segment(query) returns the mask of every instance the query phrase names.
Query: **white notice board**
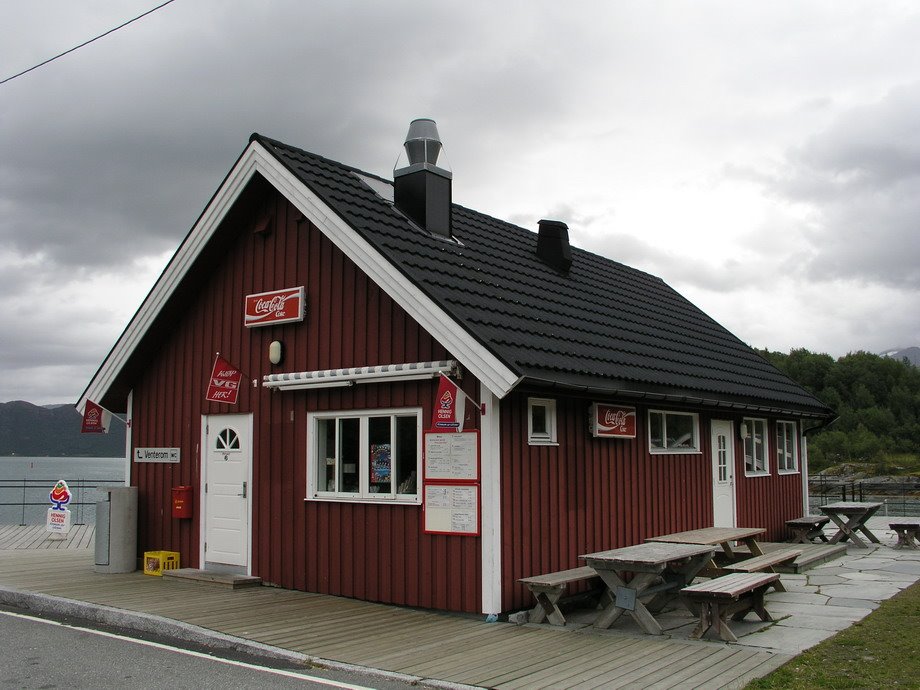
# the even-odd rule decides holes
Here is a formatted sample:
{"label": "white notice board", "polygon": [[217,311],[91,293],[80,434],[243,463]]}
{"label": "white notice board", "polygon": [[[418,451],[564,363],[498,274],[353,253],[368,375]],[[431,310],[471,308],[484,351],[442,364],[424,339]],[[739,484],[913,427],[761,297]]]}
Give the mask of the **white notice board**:
{"label": "white notice board", "polygon": [[479,480],[479,444],[478,431],[466,432],[425,432],[424,477],[425,481],[437,480],[446,481],[468,481],[475,482]]}
{"label": "white notice board", "polygon": [[424,487],[424,531],[428,533],[470,535],[474,536],[479,534],[479,486],[475,484],[434,484],[426,483]]}

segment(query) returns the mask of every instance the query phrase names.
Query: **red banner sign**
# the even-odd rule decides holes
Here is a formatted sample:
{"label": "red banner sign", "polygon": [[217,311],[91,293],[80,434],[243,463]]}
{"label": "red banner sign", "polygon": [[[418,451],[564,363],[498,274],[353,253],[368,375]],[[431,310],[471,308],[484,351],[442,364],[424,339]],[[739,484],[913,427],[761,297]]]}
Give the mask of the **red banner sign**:
{"label": "red banner sign", "polygon": [[305,313],[305,290],[303,286],[249,295],[246,297],[244,323],[246,327],[256,327],[303,320]]}
{"label": "red banner sign", "polygon": [[447,376],[441,375],[434,408],[432,430],[449,431],[459,432],[463,430],[466,394]]}
{"label": "red banner sign", "polygon": [[85,407],[82,422],[81,433],[108,433],[108,430],[111,418],[111,414],[99,405],[93,402],[88,400]]}
{"label": "red banner sign", "polygon": [[600,438],[636,438],[636,411],[634,407],[620,406],[596,403],[591,406],[591,416],[590,421],[592,436]]}
{"label": "red banner sign", "polygon": [[236,404],[239,392],[239,388],[242,377],[242,373],[218,354],[215,360],[208,386],[206,398],[207,401]]}

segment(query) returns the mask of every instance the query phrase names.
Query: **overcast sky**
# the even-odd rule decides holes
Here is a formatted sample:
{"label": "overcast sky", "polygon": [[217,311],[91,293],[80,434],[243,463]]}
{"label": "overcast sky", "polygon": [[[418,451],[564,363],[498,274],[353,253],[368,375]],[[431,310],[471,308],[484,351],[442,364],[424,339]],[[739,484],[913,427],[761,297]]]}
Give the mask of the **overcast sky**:
{"label": "overcast sky", "polygon": [[[660,276],[750,345],[784,351],[798,346],[834,355],[920,345],[920,7],[914,2],[733,2],[596,2],[527,0],[518,2],[346,2],[177,0],[146,18],[0,87],[0,402],[21,399],[41,404],[74,403],[165,265],[255,131],[389,178],[411,118],[432,116],[438,123],[458,203],[534,229],[540,217],[567,221],[572,243]],[[158,0],[46,0],[28,3],[0,2],[0,80],[151,10]]]}

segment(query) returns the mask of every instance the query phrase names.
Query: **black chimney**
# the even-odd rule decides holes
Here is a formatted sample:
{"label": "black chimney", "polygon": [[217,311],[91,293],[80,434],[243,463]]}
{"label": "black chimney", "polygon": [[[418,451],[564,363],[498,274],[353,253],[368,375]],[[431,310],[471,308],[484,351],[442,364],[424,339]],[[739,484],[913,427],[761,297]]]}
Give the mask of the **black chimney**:
{"label": "black chimney", "polygon": [[394,199],[396,207],[421,227],[434,234],[451,237],[452,173],[436,166],[441,147],[441,141],[434,121],[430,119],[417,119],[411,122],[404,144],[408,158],[409,166],[394,171]]}
{"label": "black chimney", "polygon": [[568,228],[565,222],[544,219],[539,221],[539,228],[537,244],[537,255],[546,264],[562,272],[568,272],[572,262],[571,251],[568,236]]}

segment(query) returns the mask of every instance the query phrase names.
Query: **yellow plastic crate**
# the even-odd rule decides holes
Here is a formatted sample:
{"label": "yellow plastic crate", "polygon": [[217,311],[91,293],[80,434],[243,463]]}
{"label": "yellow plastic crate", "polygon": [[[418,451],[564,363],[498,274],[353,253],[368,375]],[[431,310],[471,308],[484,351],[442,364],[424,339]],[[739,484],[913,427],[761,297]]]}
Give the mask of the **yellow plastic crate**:
{"label": "yellow plastic crate", "polygon": [[179,569],[180,555],[178,552],[164,551],[151,551],[149,552],[144,552],[144,574],[158,576],[162,576],[164,570]]}

